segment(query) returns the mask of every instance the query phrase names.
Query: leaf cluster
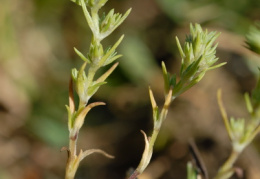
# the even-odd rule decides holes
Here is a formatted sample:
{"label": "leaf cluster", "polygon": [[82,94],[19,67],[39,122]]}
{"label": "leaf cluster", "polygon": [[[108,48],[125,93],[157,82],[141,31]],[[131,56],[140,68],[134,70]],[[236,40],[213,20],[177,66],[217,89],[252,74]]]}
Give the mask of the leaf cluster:
{"label": "leaf cluster", "polygon": [[171,75],[168,73],[164,63],[162,65],[163,74],[164,78],[165,90],[165,94],[167,94],[170,88],[173,88],[173,99],[190,88],[201,80],[207,71],[223,66],[226,62],[214,65],[219,59],[215,56],[216,52],[217,44],[213,45],[215,41],[220,34],[214,31],[209,33],[206,29],[204,32],[199,24],[194,25],[190,24],[190,34],[186,36],[186,38],[183,49],[177,37],[176,36],[176,40],[179,51],[182,60],[181,62],[180,79],[178,82],[176,79],[176,75]]}

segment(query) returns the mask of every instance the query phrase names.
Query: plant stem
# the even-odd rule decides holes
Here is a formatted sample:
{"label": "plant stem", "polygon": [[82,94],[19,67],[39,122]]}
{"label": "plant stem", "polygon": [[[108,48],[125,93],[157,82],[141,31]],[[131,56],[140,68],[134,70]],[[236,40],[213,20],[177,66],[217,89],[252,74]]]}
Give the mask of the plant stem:
{"label": "plant stem", "polygon": [[92,19],[94,23],[95,30],[94,30],[93,34],[95,37],[99,37],[100,36],[99,21],[98,11],[97,7],[92,7],[91,10]]}
{"label": "plant stem", "polygon": [[[137,168],[136,169],[128,179],[136,179],[138,175],[142,174],[142,173],[146,167],[147,167],[150,162],[152,155],[153,151],[153,147],[158,135],[161,125],[161,121],[160,124],[155,126],[151,137],[147,140],[146,135],[142,130],[142,134],[143,133],[145,137],[145,141],[150,143],[148,144],[146,143],[145,149],[141,160]],[[149,148],[146,148],[147,147]]]}
{"label": "plant stem", "polygon": [[69,145],[69,149],[70,151],[72,156],[76,156],[76,151],[77,153],[76,149],[77,145],[76,142],[77,144],[77,139],[70,139]]}
{"label": "plant stem", "polygon": [[172,89],[169,90],[168,94],[165,98],[165,102],[163,107],[159,116],[157,115],[158,109],[158,107],[155,100],[152,92],[150,88],[149,90],[150,98],[153,110],[153,114],[154,122],[153,132],[151,137],[147,138],[146,134],[142,131],[140,131],[144,134],[145,142],[145,148],[140,162],[134,173],[129,177],[129,179],[133,179],[137,177],[138,175],[142,174],[150,162],[152,155],[153,151],[153,147],[156,140],[159,132],[161,128],[162,122],[166,119],[168,111],[169,105],[171,104],[172,100]]}
{"label": "plant stem", "polygon": [[159,119],[156,119],[155,123],[154,121],[154,127],[153,131],[152,136],[147,139],[146,136],[146,135],[143,131],[143,133],[145,137],[146,144],[144,152],[141,160],[138,166],[134,172],[128,179],[134,179],[139,175],[143,173],[143,172],[150,162],[152,156],[153,150],[154,145],[158,135],[161,128],[162,122],[166,119],[168,111],[168,108],[170,103],[165,103],[165,104],[161,112]]}
{"label": "plant stem", "polygon": [[76,152],[78,151],[76,151],[77,143],[77,135],[74,137],[70,137],[69,146],[69,155],[67,164],[66,169],[65,179],[74,179],[79,163]]}
{"label": "plant stem", "polygon": [[237,159],[240,154],[240,152],[238,152],[233,149],[231,154],[227,160],[224,164],[219,170],[215,178],[213,179],[227,179],[234,173],[233,166],[233,165]]}
{"label": "plant stem", "polygon": [[136,179],[137,177],[140,173],[138,173],[135,169],[134,173],[127,179]]}

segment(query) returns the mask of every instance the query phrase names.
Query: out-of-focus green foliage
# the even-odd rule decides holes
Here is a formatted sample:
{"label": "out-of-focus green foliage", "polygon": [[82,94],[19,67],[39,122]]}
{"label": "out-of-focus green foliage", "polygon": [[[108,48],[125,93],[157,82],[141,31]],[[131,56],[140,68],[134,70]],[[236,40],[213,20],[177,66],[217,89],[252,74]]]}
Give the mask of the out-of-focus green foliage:
{"label": "out-of-focus green foliage", "polygon": [[257,24],[255,25],[257,26],[251,26],[247,35],[246,36],[246,42],[248,46],[249,49],[254,52],[258,54],[260,54],[260,23],[259,23]]}
{"label": "out-of-focus green foliage", "polygon": [[[151,78],[157,71],[155,60],[149,48],[145,45],[143,41],[139,39],[138,35],[134,35],[127,36],[120,48],[122,52],[124,60],[121,60],[120,66],[129,79],[136,84],[141,85],[147,84],[150,80],[153,80]],[[134,51],[135,53],[132,52]]]}
{"label": "out-of-focus green foliage", "polygon": [[239,1],[233,0],[229,1],[221,0],[212,0],[214,1],[206,0],[193,1],[191,0],[157,0],[157,2],[166,14],[175,22],[180,24],[192,22],[206,23],[210,23],[214,22],[222,25],[226,28],[240,33],[246,31],[248,26],[252,23],[249,17],[254,17],[257,12],[260,5],[260,1]]}

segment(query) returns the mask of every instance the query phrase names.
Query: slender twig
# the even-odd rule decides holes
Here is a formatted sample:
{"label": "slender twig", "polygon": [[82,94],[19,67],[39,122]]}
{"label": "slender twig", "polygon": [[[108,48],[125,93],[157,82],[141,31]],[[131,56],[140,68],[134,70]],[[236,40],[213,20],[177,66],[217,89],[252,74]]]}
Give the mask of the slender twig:
{"label": "slender twig", "polygon": [[231,154],[227,160],[222,166],[219,170],[215,178],[213,179],[227,179],[231,177],[234,173],[234,169],[233,166],[238,157],[239,157],[240,153],[241,152],[238,152],[233,149],[231,153]]}
{"label": "slender twig", "polygon": [[225,109],[223,104],[222,97],[222,93],[220,89],[219,89],[217,93],[218,104],[219,106],[222,117],[223,120],[229,136],[232,141],[232,136],[231,127],[229,123],[228,117]]}

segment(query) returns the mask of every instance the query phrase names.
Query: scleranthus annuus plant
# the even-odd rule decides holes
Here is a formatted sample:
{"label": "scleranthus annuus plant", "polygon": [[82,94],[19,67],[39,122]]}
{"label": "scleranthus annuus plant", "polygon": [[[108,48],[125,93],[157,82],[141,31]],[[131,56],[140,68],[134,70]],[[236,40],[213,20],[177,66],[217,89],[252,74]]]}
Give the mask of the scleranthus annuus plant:
{"label": "scleranthus annuus plant", "polygon": [[[246,147],[250,144],[260,131],[260,102],[259,98],[260,90],[260,83],[258,79],[258,84],[253,93],[252,97],[249,96],[248,93],[245,93],[245,100],[248,111],[250,115],[250,119],[246,120],[245,118],[237,118],[231,117],[229,119],[224,107],[222,100],[221,90],[218,91],[218,101],[223,120],[231,142],[232,150],[230,155],[223,165],[219,169],[217,174],[214,179],[227,179],[231,177],[235,173],[235,169],[234,164]],[[257,96],[256,98],[255,93]]]}
{"label": "scleranthus annuus plant", "polygon": [[[222,99],[222,94],[220,89],[218,92],[218,102],[221,114],[231,143],[232,149],[230,155],[223,165],[219,169],[217,174],[214,179],[227,179],[231,177],[235,173],[235,169],[234,165],[238,158],[244,150],[253,140],[260,132],[260,76],[258,76],[258,81],[256,86],[252,92],[251,96],[246,92],[244,96],[247,110],[250,115],[250,119],[230,117],[229,118],[223,104]],[[260,31],[256,26],[251,26],[247,35],[246,36],[246,40],[247,48],[256,53],[260,55]],[[260,28],[260,23],[256,25]]]}
{"label": "scleranthus annuus plant", "polygon": [[[190,24],[190,34],[186,38],[183,49],[177,37],[176,38],[177,44],[182,60],[180,74],[180,80],[176,83],[176,75],[172,77],[172,78],[169,82],[165,74],[166,92],[171,85],[173,88],[173,93],[172,98],[175,98],[199,82],[203,77],[207,71],[223,66],[225,62],[215,65],[218,60],[216,56],[216,49],[218,44],[213,45],[215,41],[220,34],[216,31],[208,32],[207,29],[203,30],[199,24],[194,25]],[[168,71],[164,70],[164,74]]]}
{"label": "scleranthus annuus plant", "polygon": [[187,37],[184,44],[184,48],[182,48],[179,41],[177,37],[176,38],[177,43],[180,55],[182,59],[181,64],[180,77],[177,81],[177,74],[172,75],[168,73],[164,62],[162,62],[162,68],[164,80],[165,102],[160,112],[159,109],[154,98],[152,90],[149,87],[149,93],[153,111],[153,126],[154,124],[152,135],[148,138],[145,132],[141,131],[143,133],[145,140],[145,148],[140,162],[138,166],[129,179],[134,179],[144,171],[150,162],[152,156],[153,150],[154,145],[160,130],[163,122],[166,118],[168,113],[168,109],[173,100],[199,82],[203,78],[207,71],[223,66],[226,62],[215,65],[218,60],[219,59],[215,57],[217,44],[213,45],[215,41],[219,35],[219,33],[213,31],[213,32],[204,31],[198,23],[194,25],[190,24],[190,33]]}
{"label": "scleranthus annuus plant", "polygon": [[[96,102],[89,104],[89,100],[97,91],[102,85],[106,84],[107,77],[114,71],[118,64],[118,62],[113,65],[106,72],[96,79],[96,73],[99,69],[112,63],[120,57],[115,50],[122,40],[124,36],[122,35],[116,43],[111,47],[104,51],[101,41],[111,34],[126,18],[130,14],[131,8],[123,15],[119,13],[114,13],[113,9],[107,14],[100,17],[99,14],[99,10],[105,5],[108,0],[71,0],[81,6],[85,17],[93,35],[87,56],[83,55],[80,51],[74,48],[79,57],[85,62],[83,64],[78,71],[76,68],[72,69],[72,75],[69,87],[69,106],[66,106],[68,113],[69,144],[69,148],[62,148],[68,150],[68,156],[65,179],[70,179],[74,178],[80,162],[82,160],[87,156],[93,153],[100,153],[110,158],[114,157],[99,149],[93,149],[77,152],[77,141],[80,130],[84,123],[85,117],[92,108],[101,105],[106,105],[102,102]],[[74,87],[79,99],[79,104],[76,106],[74,98]],[[85,69],[88,64],[88,70]]]}
{"label": "scleranthus annuus plant", "polygon": [[[83,61],[82,66],[78,69],[72,69],[71,78],[69,88],[69,105],[66,107],[68,112],[69,148],[64,147],[62,150],[67,150],[68,154],[68,159],[66,169],[66,179],[73,179],[80,163],[85,157],[93,153],[99,153],[109,158],[114,157],[99,149],[93,149],[77,151],[77,142],[80,130],[84,123],[85,117],[92,108],[101,105],[106,105],[102,102],[89,103],[90,98],[95,94],[102,85],[106,84],[106,80],[119,64],[114,62],[122,55],[116,53],[116,49],[123,39],[123,35],[109,48],[105,51],[101,42],[108,36],[124,21],[131,11],[131,8],[124,14],[114,13],[113,9],[103,16],[99,16],[99,10],[105,5],[108,0],[71,0],[81,6],[88,24],[92,32],[92,38],[87,56],[74,47],[75,52]],[[218,44],[214,43],[220,34],[215,31],[210,32],[203,30],[199,24],[194,25],[190,24],[190,33],[186,38],[183,47],[176,36],[176,40],[181,58],[181,66],[179,75],[171,75],[167,70],[163,61],[162,68],[164,83],[165,102],[161,110],[158,107],[151,88],[149,88],[149,93],[153,114],[153,131],[149,137],[144,131],[141,131],[144,136],[145,146],[143,154],[139,164],[136,169],[128,179],[135,179],[142,174],[149,164],[153,153],[153,148],[161,128],[163,122],[167,117],[169,107],[176,98],[199,82],[205,75],[209,71],[223,66],[226,63],[215,64],[219,60],[216,56],[216,49]],[[228,118],[221,100],[221,92],[217,94],[222,116],[231,141],[233,150],[230,156],[227,160],[220,168],[215,179],[226,179],[233,175],[234,171],[233,164],[244,149],[254,138],[260,131],[260,81],[253,92],[251,99],[247,93],[245,97],[247,108],[251,116],[250,122],[246,122],[244,118]],[[195,166],[190,162],[187,163],[187,179],[208,178],[204,168],[200,166]],[[258,29],[252,29],[247,37],[247,41],[248,47],[258,53],[257,47],[259,34]],[[114,63],[107,71],[98,77],[96,77],[96,73],[99,69]],[[196,163],[200,163],[197,150],[195,144],[193,144],[193,155],[196,159]],[[74,98],[74,88],[80,102],[76,106]]]}

